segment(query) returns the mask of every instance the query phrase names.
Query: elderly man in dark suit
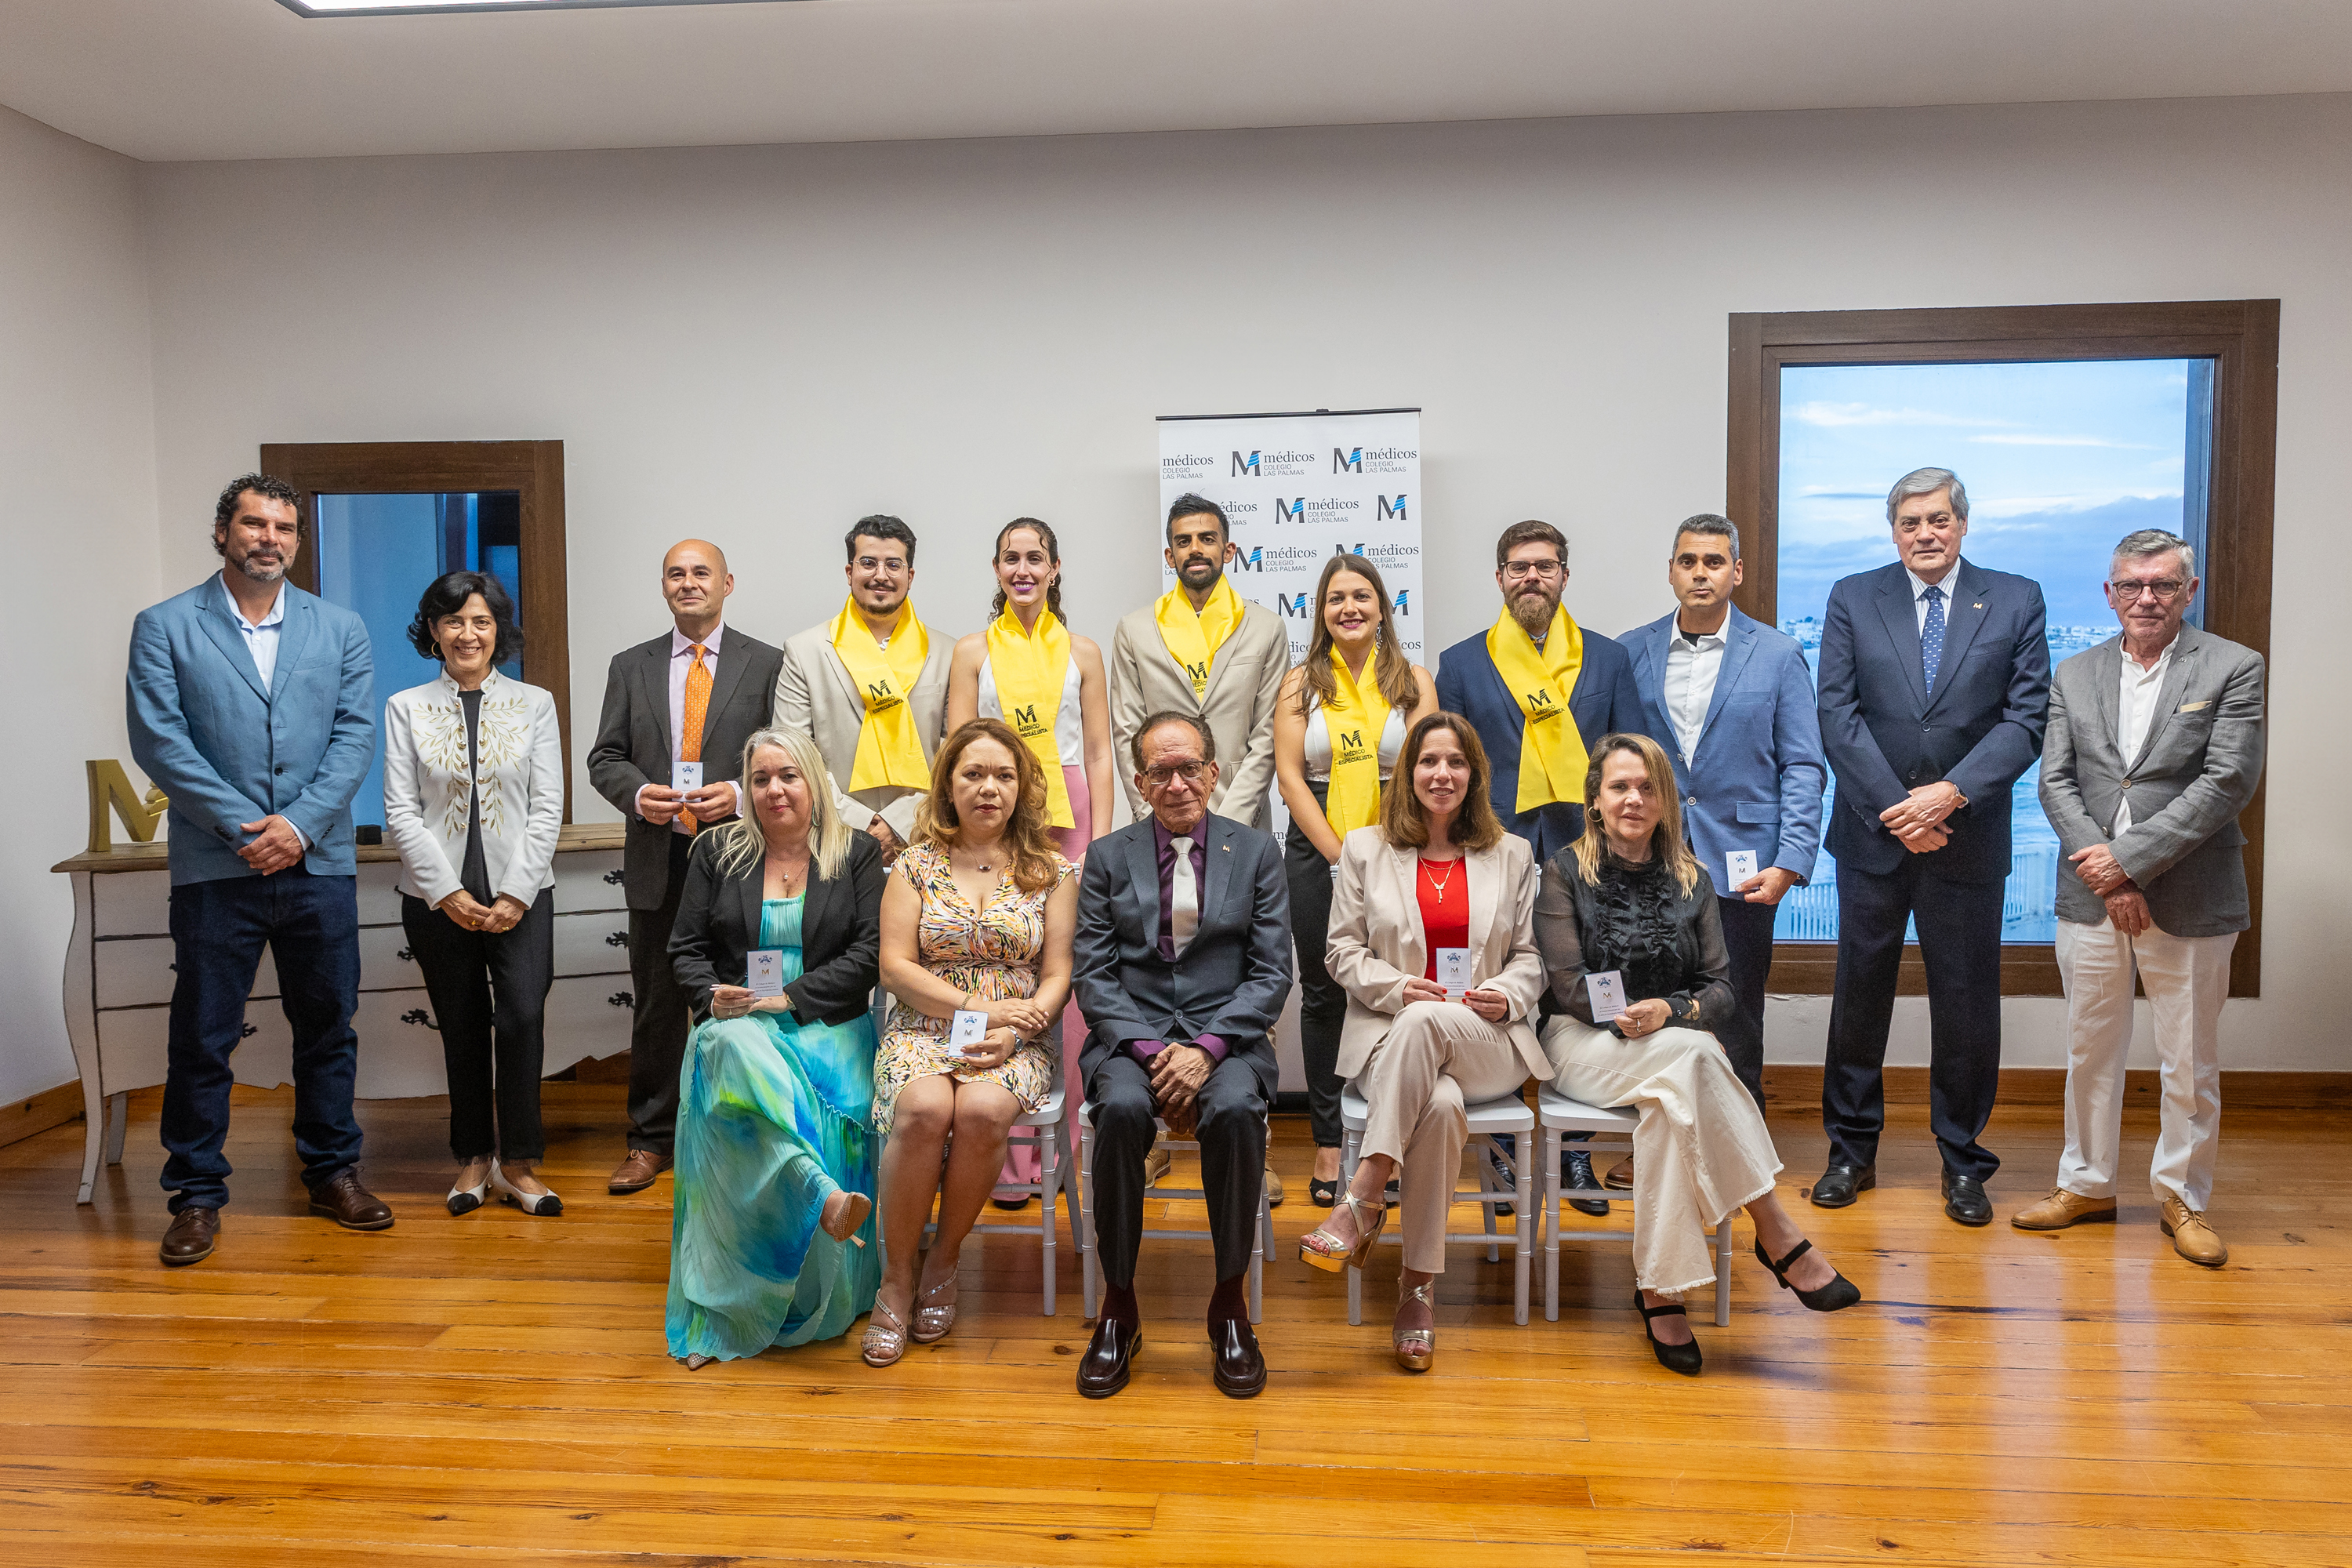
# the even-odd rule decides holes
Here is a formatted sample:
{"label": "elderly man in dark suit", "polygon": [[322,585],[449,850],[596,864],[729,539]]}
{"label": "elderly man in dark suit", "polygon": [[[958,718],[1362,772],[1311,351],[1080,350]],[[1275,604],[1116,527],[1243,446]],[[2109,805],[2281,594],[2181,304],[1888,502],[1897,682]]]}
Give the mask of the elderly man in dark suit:
{"label": "elderly man in dark suit", "polygon": [[1951,471],[1927,467],[1898,479],[1886,502],[1898,563],[1838,581],[1829,595],[1819,656],[1819,714],[1824,749],[1837,785],[1826,846],[1837,860],[1840,939],[1823,1085],[1823,1118],[1831,1145],[1828,1168],[1811,1195],[1820,1206],[1845,1206],[1875,1183],[1874,1161],[1884,1121],[1882,1069],[1907,921],[1916,921],[1926,967],[1931,1018],[1930,1116],[1943,1161],[1942,1191],[1948,1216],[1968,1226],[1988,1224],[1993,1212],[1983,1184],[2000,1163],[1979,1141],[1998,1093],[2001,915],[2011,854],[2011,788],[2040,752],[2051,681],[2043,595],[2032,579],[1983,569],[1961,558],[1969,510],[1965,488]]}
{"label": "elderly man in dark suit", "polygon": [[2239,816],[2254,796],[2264,758],[2264,659],[2255,651],[2183,623],[2199,587],[2193,549],[2171,532],[2146,529],[2125,537],[2114,551],[2105,594],[2123,627],[2118,637],[2068,658],[2053,676],[2040,796],[2067,858],[2057,875],[2057,955],[2067,994],[2070,1040],[2064,1150],[2050,1197],[2011,1217],[2015,1227],[2044,1231],[2115,1218],[2122,1093],[2133,1027],[2135,974],[2151,1003],[2163,1095],[2150,1183],[2176,1251],[2189,1261],[2218,1268],[2229,1252],[2203,1215],[2212,1186],[2221,1112],[2217,1023],[2228,993],[2231,947],[2252,921]]}
{"label": "elderly man in dark suit", "polygon": [[780,649],[723,626],[724,603],[735,584],[718,546],[690,539],[675,545],[663,559],[662,589],[675,623],[671,632],[620,652],[611,661],[599,730],[588,760],[591,783],[626,818],[625,872],[634,1001],[627,1152],[607,1184],[614,1194],[644,1191],[672,1163],[680,1068],[689,1025],[686,999],[676,980],[668,952],[693,835],[700,826],[734,816],[741,805],[736,781],[746,740],[768,722],[782,658]]}
{"label": "elderly man in dark suit", "polygon": [[1125,1386],[1140,1335],[1133,1282],[1141,1227],[1146,1163],[1161,1117],[1177,1136],[1199,1141],[1218,1279],[1207,1312],[1216,1387],[1241,1399],[1262,1391],[1266,1369],[1249,1320],[1244,1288],[1265,1178],[1265,1118],[1279,1074],[1271,1035],[1293,984],[1287,894],[1280,848],[1269,835],[1207,811],[1219,776],[1213,732],[1200,717],[1169,710],[1143,719],[1129,742],[1137,790],[1152,816],[1095,841],[1086,858],[1074,951],[1074,991],[1090,1028],[1080,1065],[1094,1125],[1094,1216],[1106,1292],[1095,1331],[1076,1373],[1081,1394],[1105,1398]]}

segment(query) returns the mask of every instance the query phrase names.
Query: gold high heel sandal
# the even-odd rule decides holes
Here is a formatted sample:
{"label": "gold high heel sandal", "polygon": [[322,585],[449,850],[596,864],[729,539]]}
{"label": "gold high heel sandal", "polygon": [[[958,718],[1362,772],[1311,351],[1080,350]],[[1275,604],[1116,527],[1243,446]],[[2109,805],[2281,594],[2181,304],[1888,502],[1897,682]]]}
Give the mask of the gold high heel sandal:
{"label": "gold high heel sandal", "polygon": [[861,1346],[862,1358],[870,1366],[879,1368],[893,1364],[904,1355],[907,1344],[907,1334],[904,1323],[894,1310],[877,1299],[872,1310]]}
{"label": "gold high heel sandal", "polygon": [[[1335,1274],[1348,1268],[1361,1268],[1385,1226],[1387,1204],[1371,1205],[1357,1197],[1349,1191],[1342,1191],[1339,1203],[1347,1206],[1360,1232],[1352,1246],[1345,1247],[1322,1226],[1304,1236],[1300,1244],[1300,1259],[1312,1267]],[[1367,1227],[1361,1214],[1368,1208],[1373,1216]]]}
{"label": "gold high heel sandal", "polygon": [[[953,1326],[957,1313],[957,1277],[952,1274],[923,1293],[922,1300],[926,1304],[917,1310],[914,1330],[910,1337],[915,1344],[929,1344],[945,1337]],[[929,1305],[943,1290],[948,1293],[944,1301]]]}
{"label": "gold high heel sandal", "polygon": [[[1399,1365],[1409,1372],[1419,1373],[1428,1371],[1433,1362],[1433,1327],[1426,1329],[1392,1329],[1393,1350]],[[1400,1279],[1400,1310],[1407,1300],[1417,1300],[1433,1311],[1434,1280],[1407,1289]]]}

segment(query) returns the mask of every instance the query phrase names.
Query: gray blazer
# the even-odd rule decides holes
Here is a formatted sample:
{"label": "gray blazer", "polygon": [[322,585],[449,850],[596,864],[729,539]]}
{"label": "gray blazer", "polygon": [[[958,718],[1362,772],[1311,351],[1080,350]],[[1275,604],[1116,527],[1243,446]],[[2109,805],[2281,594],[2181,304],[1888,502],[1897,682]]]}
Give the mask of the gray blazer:
{"label": "gray blazer", "polygon": [[[598,731],[587,761],[592,785],[621,812],[626,823],[625,877],[627,906],[634,910],[659,910],[667,898],[672,826],[649,824],[635,815],[635,795],[644,784],[673,783],[668,687],[672,634],[668,631],[613,657]],[[702,754],[706,784],[736,779],[742,748],[753,732],[768,724],[782,651],[730,626],[723,630],[705,724]]]}
{"label": "gray blazer", "polygon": [[1130,1041],[1220,1036],[1232,1056],[1248,1061],[1270,1103],[1278,1088],[1279,1070],[1271,1036],[1292,987],[1292,946],[1282,849],[1269,835],[1211,813],[1195,830],[1205,854],[1199,922],[1193,939],[1172,965],[1159,949],[1160,894],[1156,845],[1151,816],[1094,840],[1085,858],[1074,946],[1074,994],[1090,1028],[1081,1059],[1082,1082],[1089,1082],[1104,1059]]}
{"label": "gray blazer", "polygon": [[[2157,927],[2178,937],[2221,935],[2248,930],[2251,921],[2239,816],[2255,794],[2264,757],[2264,664],[2262,655],[2233,642],[2184,625],[2158,695],[2157,710],[2139,754],[2127,760],[2119,752],[2120,636],[2061,663],[2053,679],[2039,798],[2066,856],[2105,843],[2144,894]],[[2084,886],[2071,861],[2062,858],[2057,878],[2057,913],[2065,921],[2094,925],[2106,918],[2104,903]],[[2134,822],[2119,838],[2109,837],[2125,790],[2130,791]]]}
{"label": "gray blazer", "polygon": [[[774,681],[774,723],[807,733],[814,740],[831,774],[835,805],[855,831],[866,831],[873,816],[880,816],[903,845],[914,842],[918,810],[928,797],[926,791],[876,785],[851,795],[848,788],[866,712],[856,685],[833,645],[831,619],[790,637],[783,647]],[[906,699],[913,712],[927,764],[944,738],[945,702],[955,639],[928,626],[928,652],[924,668]]]}

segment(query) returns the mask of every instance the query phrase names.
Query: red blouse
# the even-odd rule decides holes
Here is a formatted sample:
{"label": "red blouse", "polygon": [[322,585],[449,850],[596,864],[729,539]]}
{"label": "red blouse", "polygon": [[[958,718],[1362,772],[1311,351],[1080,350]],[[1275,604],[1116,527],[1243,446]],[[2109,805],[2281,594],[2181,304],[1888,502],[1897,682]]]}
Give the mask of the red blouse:
{"label": "red blouse", "polygon": [[1440,948],[1468,947],[1469,921],[1466,858],[1440,863],[1420,858],[1416,888],[1420,913],[1429,956],[1424,978],[1437,981],[1436,954]]}

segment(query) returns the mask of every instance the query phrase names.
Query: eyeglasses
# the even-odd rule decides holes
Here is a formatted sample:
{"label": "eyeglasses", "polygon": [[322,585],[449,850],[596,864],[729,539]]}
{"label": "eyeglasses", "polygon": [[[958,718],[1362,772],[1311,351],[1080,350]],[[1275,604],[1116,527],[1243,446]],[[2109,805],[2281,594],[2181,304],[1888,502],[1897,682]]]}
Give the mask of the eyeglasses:
{"label": "eyeglasses", "polygon": [[2165,579],[2153,582],[2112,581],[2107,585],[2116,601],[2127,604],[2135,602],[2144,595],[2149,595],[2161,603],[2168,603],[2180,596],[2188,584],[2179,579]]}
{"label": "eyeglasses", "polygon": [[1507,562],[1500,568],[1506,578],[1514,582],[1523,582],[1531,578],[1548,580],[1561,575],[1564,571],[1564,563],[1556,560],[1531,562]]}
{"label": "eyeglasses", "polygon": [[1196,760],[1186,760],[1179,762],[1156,764],[1144,770],[1143,775],[1153,788],[1163,788],[1179,778],[1188,783],[1198,782],[1209,763]]}
{"label": "eyeglasses", "polygon": [[880,558],[870,556],[860,556],[854,563],[858,570],[870,573],[877,570],[894,576],[903,574],[910,570],[908,563],[902,558]]}

